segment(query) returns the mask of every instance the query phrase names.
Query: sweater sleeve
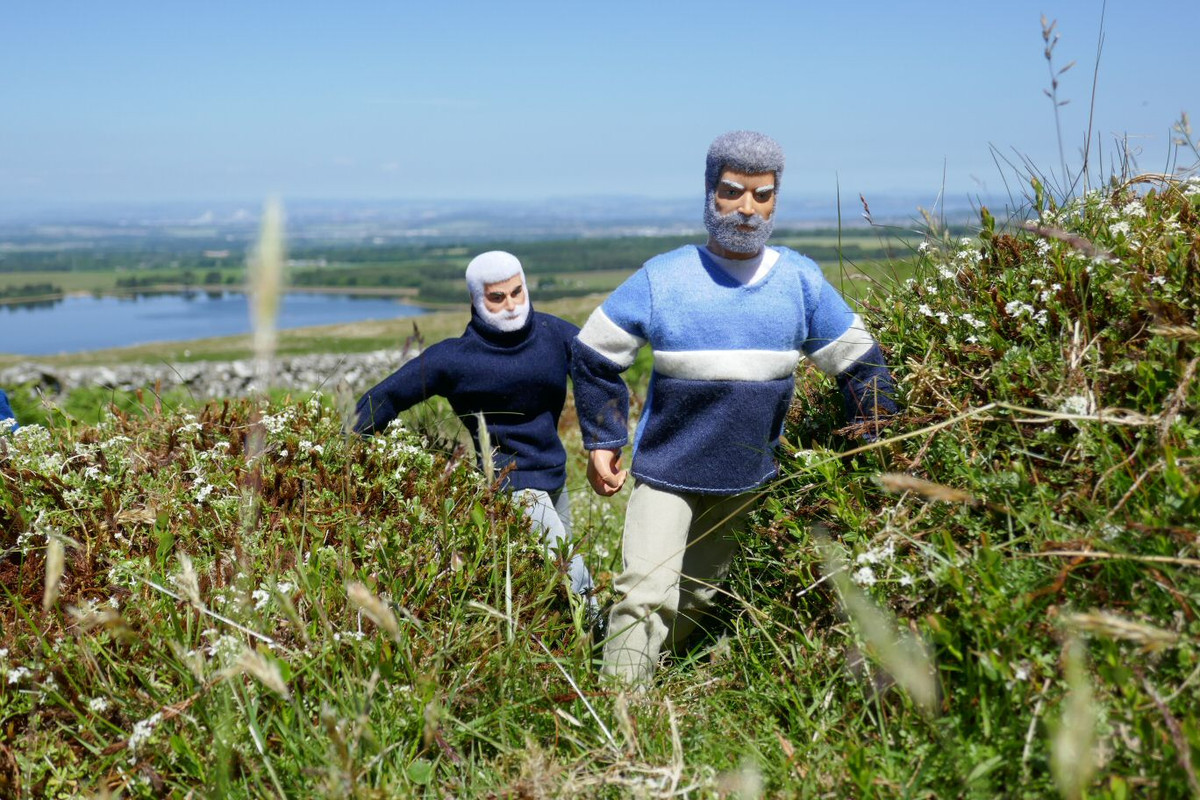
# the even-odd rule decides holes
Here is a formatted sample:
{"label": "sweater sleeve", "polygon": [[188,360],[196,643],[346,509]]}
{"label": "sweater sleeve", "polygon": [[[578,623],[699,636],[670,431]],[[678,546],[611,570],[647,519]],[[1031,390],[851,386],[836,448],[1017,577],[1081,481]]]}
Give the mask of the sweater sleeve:
{"label": "sweater sleeve", "polygon": [[589,450],[621,448],[628,442],[629,390],[620,374],[632,364],[638,351],[646,342],[652,308],[649,281],[643,268],[629,278],[590,316],[574,342],[571,364],[571,374],[584,447]]}
{"label": "sweater sleeve", "polygon": [[808,338],[801,347],[815,366],[836,379],[847,420],[855,422],[873,421],[896,412],[894,380],[886,365],[879,345],[867,330],[861,316],[853,311],[833,286],[823,279],[813,293],[808,312]]}
{"label": "sweater sleeve", "polygon": [[422,401],[434,396],[445,394],[446,389],[439,342],[409,361],[362,396],[356,405],[354,432],[365,434],[371,434],[383,430],[402,412]]}

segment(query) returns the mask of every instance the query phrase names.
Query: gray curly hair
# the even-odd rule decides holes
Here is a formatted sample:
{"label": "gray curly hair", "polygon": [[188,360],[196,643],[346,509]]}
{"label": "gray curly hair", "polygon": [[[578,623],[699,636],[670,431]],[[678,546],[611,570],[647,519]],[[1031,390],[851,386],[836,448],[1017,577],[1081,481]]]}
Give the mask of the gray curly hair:
{"label": "gray curly hair", "polygon": [[754,131],[738,130],[719,135],[711,144],[707,154],[705,179],[708,192],[715,189],[721,173],[725,169],[751,174],[773,172],[775,176],[775,186],[778,191],[784,164],[783,150],[775,140],[763,134]]}

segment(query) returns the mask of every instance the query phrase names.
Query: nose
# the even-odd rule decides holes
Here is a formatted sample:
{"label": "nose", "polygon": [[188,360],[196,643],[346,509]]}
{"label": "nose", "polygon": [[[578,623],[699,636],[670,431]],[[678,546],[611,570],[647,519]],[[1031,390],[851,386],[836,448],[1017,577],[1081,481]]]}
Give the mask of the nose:
{"label": "nose", "polygon": [[755,212],[755,208],[752,195],[750,192],[745,192],[740,199],[740,202],[737,210],[742,214],[749,216],[753,215]]}
{"label": "nose", "polygon": [[510,294],[506,296],[504,303],[504,311],[512,311],[515,307],[516,303],[515,298]]}

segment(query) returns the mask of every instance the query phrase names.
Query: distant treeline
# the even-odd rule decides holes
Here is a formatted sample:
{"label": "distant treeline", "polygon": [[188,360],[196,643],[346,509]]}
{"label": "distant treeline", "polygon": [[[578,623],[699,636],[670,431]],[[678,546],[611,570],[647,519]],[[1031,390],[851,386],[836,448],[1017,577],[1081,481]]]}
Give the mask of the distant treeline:
{"label": "distant treeline", "polygon": [[239,265],[244,260],[241,254],[219,257],[208,256],[190,249],[195,243],[181,243],[177,250],[159,249],[146,251],[132,247],[128,250],[95,250],[84,248],[54,251],[8,252],[0,260],[0,273],[31,271],[61,272],[78,271],[107,271],[161,269],[165,268],[197,271]]}
{"label": "distant treeline", "polygon": [[198,282],[196,273],[190,270],[169,274],[163,274],[159,271],[155,271],[149,274],[127,275],[116,278],[115,284],[117,288],[128,289],[148,288],[158,286],[167,283],[174,283],[190,286],[198,285],[205,286],[240,283],[241,281],[238,276],[231,274],[223,275],[219,270],[210,270],[202,276],[203,280]]}
{"label": "distant treeline", "polygon": [[8,286],[0,288],[0,300],[7,300],[16,298],[41,297],[62,294],[62,287],[49,283],[29,283],[17,286]]}
{"label": "distant treeline", "polygon": [[[526,272],[537,280],[539,298],[550,299],[611,290],[625,273],[632,272],[651,257],[689,243],[702,243],[703,233],[688,235],[602,237],[539,241],[486,241],[448,246],[443,243],[302,243],[289,250],[288,282],[295,287],[390,288],[414,290],[418,299],[432,303],[461,301],[463,297],[462,272],[472,256],[488,250],[507,250],[520,257]],[[126,251],[108,244],[93,250],[84,248],[47,252],[8,252],[0,256],[0,274],[21,271],[112,271],[115,289],[130,291],[172,284],[187,286],[235,285],[244,281],[243,253],[227,244],[223,249],[201,250],[214,244],[210,241],[156,241],[131,243]],[[919,239],[910,234],[858,229],[843,231],[840,242],[837,229],[825,230],[777,231],[773,241],[782,242],[825,266],[908,258]],[[26,286],[0,290],[0,296],[26,296]],[[583,277],[588,273],[606,273],[601,277]]]}

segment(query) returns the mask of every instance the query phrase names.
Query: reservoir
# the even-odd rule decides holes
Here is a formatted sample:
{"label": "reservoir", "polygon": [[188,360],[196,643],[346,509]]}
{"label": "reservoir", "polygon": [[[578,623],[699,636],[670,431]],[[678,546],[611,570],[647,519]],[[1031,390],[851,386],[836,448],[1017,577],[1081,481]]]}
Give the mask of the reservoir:
{"label": "reservoir", "polygon": [[[34,356],[111,348],[165,341],[176,341],[250,333],[251,327],[247,296],[239,292],[195,292],[180,294],[157,294],[134,296],[70,296],[61,300],[34,304],[0,305],[0,352]],[[412,316],[424,313],[422,308],[402,303],[396,298],[344,294],[286,293],[282,302],[276,327],[285,329]]]}

